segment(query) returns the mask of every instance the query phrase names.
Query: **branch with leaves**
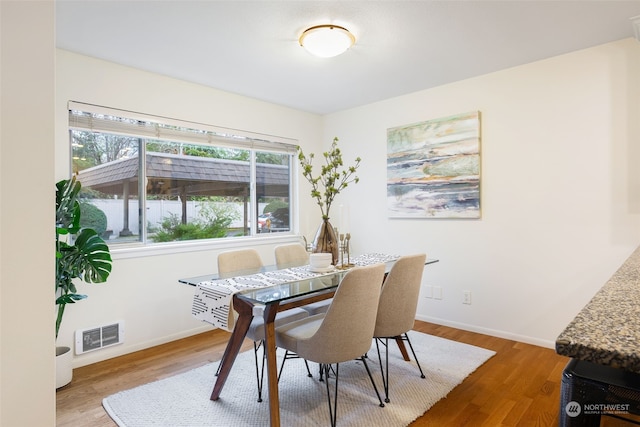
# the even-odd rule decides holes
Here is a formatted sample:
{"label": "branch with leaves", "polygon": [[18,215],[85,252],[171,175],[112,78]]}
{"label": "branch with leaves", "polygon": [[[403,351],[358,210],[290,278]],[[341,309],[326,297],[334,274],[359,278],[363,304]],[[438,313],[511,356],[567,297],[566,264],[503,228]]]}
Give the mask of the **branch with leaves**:
{"label": "branch with leaves", "polygon": [[325,164],[321,166],[321,170],[319,175],[314,178],[312,162],[314,158],[314,154],[310,152],[309,156],[305,156],[301,148],[298,148],[298,157],[302,170],[302,174],[312,186],[311,196],[316,199],[317,203],[320,207],[323,219],[329,219],[330,207],[336,196],[351,183],[355,184],[359,182],[359,178],[355,175],[357,168],[360,166],[361,158],[357,157],[354,165],[345,168],[343,163],[341,151],[337,144],[339,139],[334,136],[330,151],[323,153]]}

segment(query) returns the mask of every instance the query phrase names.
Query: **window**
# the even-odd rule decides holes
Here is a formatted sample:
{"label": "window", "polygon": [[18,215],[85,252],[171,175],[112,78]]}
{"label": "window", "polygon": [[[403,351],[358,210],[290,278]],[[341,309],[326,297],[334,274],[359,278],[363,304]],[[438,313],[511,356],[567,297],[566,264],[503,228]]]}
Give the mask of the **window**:
{"label": "window", "polygon": [[84,187],[81,195],[84,226],[91,226],[104,236],[110,244],[133,243],[151,244],[167,242],[247,236],[263,237],[266,233],[282,233],[291,231],[292,179],[292,166],[297,146],[288,140],[226,129],[71,102],[69,110],[72,169]]}

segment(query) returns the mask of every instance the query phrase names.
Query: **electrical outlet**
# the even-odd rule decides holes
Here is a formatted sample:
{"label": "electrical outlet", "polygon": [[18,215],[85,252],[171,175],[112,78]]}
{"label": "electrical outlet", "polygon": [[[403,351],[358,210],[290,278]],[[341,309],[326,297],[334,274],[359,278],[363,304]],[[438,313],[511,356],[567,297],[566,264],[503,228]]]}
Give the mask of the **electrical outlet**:
{"label": "electrical outlet", "polygon": [[442,298],[442,287],[438,286],[434,286],[433,289],[433,298],[439,300],[443,299]]}
{"label": "electrical outlet", "polygon": [[469,290],[463,292],[463,304],[467,304],[470,305],[471,303],[471,291],[467,291]]}
{"label": "electrical outlet", "polygon": [[424,298],[428,298],[429,299],[433,298],[433,287],[431,286],[424,286],[423,290],[423,294]]}

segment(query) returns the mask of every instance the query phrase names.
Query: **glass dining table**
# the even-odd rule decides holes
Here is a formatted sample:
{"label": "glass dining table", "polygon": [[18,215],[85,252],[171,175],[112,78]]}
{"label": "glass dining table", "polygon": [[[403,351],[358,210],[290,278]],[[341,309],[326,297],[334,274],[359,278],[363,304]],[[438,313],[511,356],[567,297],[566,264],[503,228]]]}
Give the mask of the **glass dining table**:
{"label": "glass dining table", "polygon": [[[280,426],[280,417],[277,372],[275,328],[274,321],[277,312],[331,298],[340,283],[350,269],[335,269],[313,277],[288,281],[267,286],[246,289],[232,293],[232,306],[237,315],[231,331],[232,333],[223,354],[218,375],[215,381],[210,400],[218,400],[242,345],[250,325],[254,316],[260,316],[264,318],[265,335],[264,350],[266,354],[270,423],[272,427]],[[178,282],[198,287],[203,282],[234,278],[252,277],[257,274],[275,272],[270,276],[277,276],[279,271],[287,270],[287,266],[266,266],[259,269],[238,271],[223,276],[212,274],[182,279]],[[398,257],[389,257],[385,263],[387,273],[391,268]],[[402,340],[396,340],[405,360],[409,360]],[[425,265],[436,263],[438,259],[427,259]]]}

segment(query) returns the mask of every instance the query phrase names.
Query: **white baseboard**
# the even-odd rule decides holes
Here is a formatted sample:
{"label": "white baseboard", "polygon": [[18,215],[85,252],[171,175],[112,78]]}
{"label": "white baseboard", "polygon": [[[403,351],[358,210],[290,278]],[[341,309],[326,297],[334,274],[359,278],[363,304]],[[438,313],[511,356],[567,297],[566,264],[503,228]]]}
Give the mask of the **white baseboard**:
{"label": "white baseboard", "polygon": [[[141,343],[125,346],[118,345],[113,347],[102,352],[90,353],[81,357],[74,357],[73,368],[77,368],[152,347],[212,330],[212,325],[204,324],[204,325],[175,334],[166,336]],[[555,349],[555,342],[511,333],[448,320],[426,316],[419,316],[415,318],[422,321],[468,331],[511,340],[539,346],[552,349]]]}
{"label": "white baseboard", "polygon": [[428,316],[416,316],[416,319],[422,321],[450,327],[463,330],[487,335],[507,339],[524,343],[552,349],[555,349],[555,341],[542,340],[542,339],[496,330],[488,328],[484,328],[469,324],[456,322]]}

